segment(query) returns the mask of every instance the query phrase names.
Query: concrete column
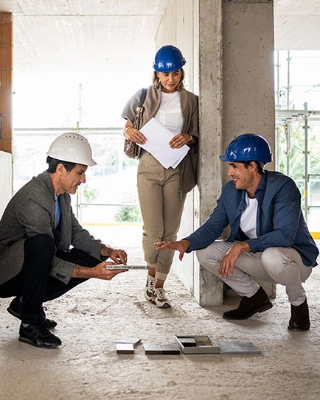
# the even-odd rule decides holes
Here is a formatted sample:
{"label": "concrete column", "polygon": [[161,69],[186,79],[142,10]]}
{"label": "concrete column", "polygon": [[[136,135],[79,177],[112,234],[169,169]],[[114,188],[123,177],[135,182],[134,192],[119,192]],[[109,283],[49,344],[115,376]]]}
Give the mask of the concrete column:
{"label": "concrete column", "polygon": [[7,152],[12,153],[12,83],[13,61],[13,19],[12,14],[3,12],[4,13],[0,13],[0,150]]}
{"label": "concrete column", "polygon": [[[275,135],[273,61],[274,39],[273,2],[266,0],[199,0],[199,29],[200,45],[199,50],[200,106],[201,146],[199,190],[200,194],[200,225],[206,220],[215,206],[221,190],[221,185],[227,181],[227,165],[219,161],[219,155],[223,153],[227,145],[234,137],[244,133],[257,133],[267,138],[274,152]],[[194,293],[199,303],[204,306],[223,304],[224,292],[220,279],[216,278],[201,266],[195,266],[195,275],[198,274],[199,285]],[[274,285],[263,284],[269,295],[274,295],[275,289]]]}

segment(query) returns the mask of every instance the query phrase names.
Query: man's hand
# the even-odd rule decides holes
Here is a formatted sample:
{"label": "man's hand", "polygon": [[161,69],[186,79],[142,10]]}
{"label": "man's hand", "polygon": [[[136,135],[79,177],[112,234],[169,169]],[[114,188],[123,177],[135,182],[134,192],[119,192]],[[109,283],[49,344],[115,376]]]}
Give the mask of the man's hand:
{"label": "man's hand", "polygon": [[222,279],[223,278],[227,278],[229,274],[231,276],[232,276],[234,271],[234,267],[235,263],[238,259],[241,256],[242,252],[249,252],[251,251],[250,247],[247,242],[236,242],[224,257],[222,261],[218,272]]}
{"label": "man's hand", "polygon": [[122,264],[126,265],[127,263],[127,254],[124,250],[120,249],[115,249],[104,246],[101,250],[101,256],[108,257],[112,259],[116,264]]}
{"label": "man's hand", "polygon": [[85,279],[95,278],[105,280],[110,280],[115,276],[120,273],[126,272],[127,270],[128,269],[111,270],[107,269],[107,265],[116,265],[116,263],[103,261],[92,268],[76,265],[73,271],[72,277],[75,278],[87,278]]}
{"label": "man's hand", "polygon": [[111,270],[107,269],[107,265],[115,265],[115,263],[111,262],[101,262],[95,267],[93,269],[94,274],[96,274],[96,278],[104,280],[110,280],[116,275],[127,271],[127,269]]}
{"label": "man's hand", "polygon": [[190,245],[190,242],[187,240],[179,240],[181,241],[163,242],[155,242],[156,248],[157,250],[172,249],[179,251],[179,256],[180,262],[183,258],[184,254],[188,249]]}
{"label": "man's hand", "polygon": [[112,249],[112,250],[109,255],[110,258],[117,264],[122,264],[126,265],[127,263],[127,254],[124,250],[118,249]]}

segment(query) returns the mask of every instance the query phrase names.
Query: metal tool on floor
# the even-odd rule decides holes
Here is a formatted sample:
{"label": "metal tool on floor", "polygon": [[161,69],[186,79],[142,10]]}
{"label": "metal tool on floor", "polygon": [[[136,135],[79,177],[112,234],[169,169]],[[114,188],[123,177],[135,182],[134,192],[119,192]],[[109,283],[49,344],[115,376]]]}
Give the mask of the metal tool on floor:
{"label": "metal tool on floor", "polygon": [[130,337],[132,338],[125,338],[119,339],[116,343],[117,354],[133,354],[134,352],[134,348],[137,344],[141,342],[141,340],[140,338],[136,338]]}
{"label": "metal tool on floor", "polygon": [[[261,354],[261,351],[251,342],[229,341],[227,342],[215,341],[210,337],[206,335],[184,335],[182,336],[175,336],[176,343],[163,344],[147,343],[143,344],[144,350],[146,355],[179,355],[182,353],[187,355],[198,354],[209,354],[232,355],[240,355]],[[138,338],[125,338],[117,341],[116,345],[118,354],[134,354],[134,347],[142,340]]]}

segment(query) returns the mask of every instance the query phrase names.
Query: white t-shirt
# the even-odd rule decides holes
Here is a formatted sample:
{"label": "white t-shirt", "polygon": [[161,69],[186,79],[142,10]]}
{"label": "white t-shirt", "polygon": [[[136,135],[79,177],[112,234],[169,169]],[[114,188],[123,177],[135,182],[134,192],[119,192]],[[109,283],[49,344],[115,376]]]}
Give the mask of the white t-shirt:
{"label": "white t-shirt", "polygon": [[175,135],[182,132],[183,122],[183,118],[181,110],[180,99],[180,93],[177,91],[173,93],[167,93],[161,92],[161,102],[160,107],[155,116],[156,120],[168,129]]}
{"label": "white t-shirt", "polygon": [[256,198],[251,199],[249,198],[247,192],[246,195],[246,201],[247,205],[246,209],[242,213],[240,223],[240,227],[249,239],[257,238],[256,230],[256,226],[257,210],[258,203]]}

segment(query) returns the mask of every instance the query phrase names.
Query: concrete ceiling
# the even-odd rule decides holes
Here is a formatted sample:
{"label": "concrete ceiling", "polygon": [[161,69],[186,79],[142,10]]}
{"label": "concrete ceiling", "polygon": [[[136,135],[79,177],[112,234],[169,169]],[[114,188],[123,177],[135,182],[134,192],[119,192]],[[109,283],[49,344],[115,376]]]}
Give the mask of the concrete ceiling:
{"label": "concrete ceiling", "polygon": [[0,0],[0,11],[11,11],[14,15],[15,49],[15,70],[40,69],[47,71],[76,72],[77,71],[94,73],[109,72],[130,69],[144,58],[143,54],[154,51],[154,38],[157,30],[166,4],[166,0],[106,0],[9,0],[5,1]]}
{"label": "concrete ceiling", "polygon": [[320,0],[274,0],[274,12],[275,34],[275,48],[278,50],[320,50]]}
{"label": "concrete ceiling", "polygon": [[[0,11],[14,13],[15,49],[15,72],[24,71],[48,71],[100,73],[105,70],[109,73],[132,70],[132,65],[139,66],[145,65],[147,56],[149,65],[150,54],[154,53],[154,39],[168,0],[0,0]],[[274,0],[275,30],[275,48],[280,49],[320,49],[320,0]]]}

